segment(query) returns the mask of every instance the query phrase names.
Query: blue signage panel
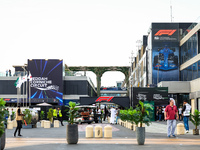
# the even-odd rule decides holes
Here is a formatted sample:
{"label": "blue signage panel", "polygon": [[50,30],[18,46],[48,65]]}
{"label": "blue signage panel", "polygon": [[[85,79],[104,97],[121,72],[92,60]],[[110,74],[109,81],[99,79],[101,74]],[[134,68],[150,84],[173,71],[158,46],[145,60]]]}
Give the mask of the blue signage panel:
{"label": "blue signage panel", "polygon": [[63,105],[63,78],[62,76],[63,62],[62,60],[54,59],[44,60],[46,59],[35,59],[33,60],[28,60],[28,68],[29,72],[32,76],[32,78],[30,81],[30,86],[31,90],[30,95],[31,95],[31,99],[56,99],[59,101],[59,105]]}

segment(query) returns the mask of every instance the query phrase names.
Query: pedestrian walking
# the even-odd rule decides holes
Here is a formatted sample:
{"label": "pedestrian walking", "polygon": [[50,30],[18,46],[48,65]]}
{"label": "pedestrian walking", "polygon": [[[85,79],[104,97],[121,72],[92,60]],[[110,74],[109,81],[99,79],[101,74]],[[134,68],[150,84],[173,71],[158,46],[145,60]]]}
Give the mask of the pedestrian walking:
{"label": "pedestrian walking", "polygon": [[8,70],[6,70],[6,76],[8,76]]}
{"label": "pedestrian walking", "polygon": [[111,114],[110,123],[113,124],[114,124],[115,117],[116,111],[112,106],[110,110]]}
{"label": "pedestrian walking", "polygon": [[162,107],[160,106],[158,110],[159,121],[162,121]]}
{"label": "pedestrian walking", "polygon": [[178,110],[179,112],[179,121],[182,121],[182,117],[183,119],[182,114],[182,106],[180,106]]}
{"label": "pedestrian walking", "polygon": [[9,76],[11,76],[11,70],[9,68]]}
{"label": "pedestrian walking", "polygon": [[53,112],[53,121],[56,120],[57,120],[57,111],[56,107],[54,107]]}
{"label": "pedestrian walking", "polygon": [[173,137],[176,137],[174,133],[175,132],[176,124],[176,119],[178,119],[178,112],[177,108],[174,104],[174,100],[170,99],[170,104],[166,106],[164,116],[165,116],[165,120],[167,120],[167,135],[170,139],[171,134]]}
{"label": "pedestrian walking", "polygon": [[108,114],[108,110],[107,109],[105,105],[104,112],[104,122]]}
{"label": "pedestrian walking", "polygon": [[101,109],[99,108],[97,109],[98,119],[100,123],[102,123],[101,116]]}
{"label": "pedestrian walking", "polygon": [[156,121],[160,120],[159,119],[158,113],[159,107],[158,105],[156,108]]}
{"label": "pedestrian walking", "polygon": [[116,113],[116,125],[118,123],[118,119],[120,119],[120,110],[121,109],[117,108]]}
{"label": "pedestrian walking", "polygon": [[166,121],[164,117],[165,108],[166,107],[162,106],[162,120]]}
{"label": "pedestrian walking", "polygon": [[188,103],[187,100],[184,100],[183,104],[184,104],[182,111],[183,116],[183,120],[186,132],[187,134],[189,131],[189,124],[188,124],[190,113],[191,107]]}
{"label": "pedestrian walking", "polygon": [[14,137],[16,137],[16,134],[18,130],[18,136],[23,136],[21,135],[22,121],[24,114],[22,114],[20,107],[19,105],[16,111],[16,117],[17,125],[16,129],[14,133]]}
{"label": "pedestrian walking", "polygon": [[63,124],[62,113],[59,107],[57,109],[57,117],[60,122],[63,127],[64,125]]}

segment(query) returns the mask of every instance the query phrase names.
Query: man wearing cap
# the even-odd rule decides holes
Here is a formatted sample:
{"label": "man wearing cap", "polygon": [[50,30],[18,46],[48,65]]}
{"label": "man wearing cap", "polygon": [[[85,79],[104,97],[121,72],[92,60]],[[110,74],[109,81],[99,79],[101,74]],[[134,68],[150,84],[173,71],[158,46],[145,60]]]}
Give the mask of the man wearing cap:
{"label": "man wearing cap", "polygon": [[174,104],[174,100],[172,99],[170,99],[170,104],[166,106],[164,114],[165,120],[167,120],[167,126],[168,132],[167,130],[167,135],[170,139],[171,134],[173,137],[176,137],[174,133],[175,132],[176,124],[176,118],[178,121],[178,112],[177,108]]}

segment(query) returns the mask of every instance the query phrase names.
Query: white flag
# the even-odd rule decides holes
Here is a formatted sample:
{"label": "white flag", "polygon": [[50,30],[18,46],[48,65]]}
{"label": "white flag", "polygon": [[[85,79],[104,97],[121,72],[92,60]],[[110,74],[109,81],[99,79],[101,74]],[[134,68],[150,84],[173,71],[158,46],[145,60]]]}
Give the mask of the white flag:
{"label": "white flag", "polygon": [[22,83],[26,82],[27,80],[27,76],[23,76],[22,79]]}
{"label": "white flag", "polygon": [[22,83],[22,78],[20,77],[18,77],[18,81],[16,87],[16,88],[20,88],[23,82]]}
{"label": "white flag", "polygon": [[30,72],[28,77],[29,81],[32,81],[32,76]]}

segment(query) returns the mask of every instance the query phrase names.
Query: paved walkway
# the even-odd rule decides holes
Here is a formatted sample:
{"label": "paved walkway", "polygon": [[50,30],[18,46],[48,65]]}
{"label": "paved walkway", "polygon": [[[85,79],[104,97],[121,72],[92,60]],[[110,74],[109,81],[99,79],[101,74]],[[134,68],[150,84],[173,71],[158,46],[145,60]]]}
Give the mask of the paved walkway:
{"label": "paved walkway", "polygon": [[[109,139],[103,138],[85,138],[85,132],[84,130],[87,124],[79,125],[79,139],[78,144],[74,145],[68,145],[66,141],[66,125],[59,128],[53,128],[47,129],[41,128],[38,122],[38,128],[30,129],[22,129],[22,133],[23,137],[13,137],[14,129],[10,130],[6,130],[6,145],[5,149],[8,150],[52,150],[56,149],[61,150],[67,149],[80,150],[108,150],[106,149],[122,150],[127,149],[156,150],[160,149],[165,150],[173,149],[188,150],[199,150],[200,144],[200,135],[197,136],[193,135],[191,130],[189,134],[180,135],[175,138],[167,138],[166,133],[166,122],[153,122],[150,127],[146,127],[146,136],[145,145],[141,146],[137,145],[136,135],[134,131],[125,128],[119,125],[112,125],[113,129],[113,138]],[[108,124],[97,124],[104,126]],[[96,124],[92,124],[93,126],[98,125]]]}

